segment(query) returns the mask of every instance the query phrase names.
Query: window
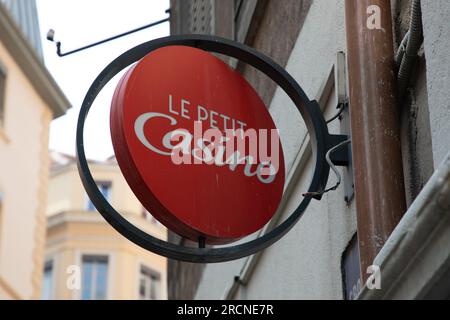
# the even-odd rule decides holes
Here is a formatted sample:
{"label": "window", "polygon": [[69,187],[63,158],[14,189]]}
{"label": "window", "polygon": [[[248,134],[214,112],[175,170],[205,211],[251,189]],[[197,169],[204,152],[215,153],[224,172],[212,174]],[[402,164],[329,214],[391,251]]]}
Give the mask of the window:
{"label": "window", "polygon": [[359,256],[359,252],[358,239],[357,234],[355,234],[348,245],[344,252],[342,256],[341,262],[341,266],[343,285],[346,300],[355,300],[359,294],[361,290],[361,270]]}
{"label": "window", "polygon": [[152,215],[143,207],[142,210],[142,218],[143,218],[148,221],[152,223],[152,224],[159,225],[159,221]]}
{"label": "window", "polygon": [[53,263],[54,262],[50,261],[45,264],[44,268],[43,281],[41,297],[42,300],[51,300],[53,296]]}
{"label": "window", "polygon": [[[110,202],[111,194],[111,186],[112,186],[111,182],[98,182],[97,185],[100,191],[107,201]],[[87,195],[87,210],[90,211],[94,211],[96,210],[94,205]]]}
{"label": "window", "polygon": [[82,261],[82,300],[105,300],[107,297],[107,290],[108,268],[108,256],[83,256]]}
{"label": "window", "polygon": [[5,98],[6,78],[6,72],[0,62],[0,127],[3,126],[4,122],[5,112]]}
{"label": "window", "polygon": [[160,280],[160,275],[146,267],[141,267],[140,273],[139,286],[139,298],[142,300],[156,300],[160,298],[160,285],[161,287]]}

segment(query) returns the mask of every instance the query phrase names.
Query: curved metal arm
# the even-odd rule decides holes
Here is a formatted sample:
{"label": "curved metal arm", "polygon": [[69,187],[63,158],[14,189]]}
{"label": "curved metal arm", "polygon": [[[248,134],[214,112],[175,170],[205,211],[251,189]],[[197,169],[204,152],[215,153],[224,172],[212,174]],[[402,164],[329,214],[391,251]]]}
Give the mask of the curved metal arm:
{"label": "curved metal arm", "polygon": [[[61,45],[62,45],[60,41],[56,42],[57,54],[60,57],[68,56],[69,55],[80,52],[105,43],[121,38],[140,31],[159,25],[166,22],[170,21],[170,17],[163,19],[146,25],[112,37],[99,41],[65,53],[61,53]],[[47,40],[54,42],[55,31],[50,29],[47,35]],[[170,13],[170,10],[167,10],[166,13]]]}

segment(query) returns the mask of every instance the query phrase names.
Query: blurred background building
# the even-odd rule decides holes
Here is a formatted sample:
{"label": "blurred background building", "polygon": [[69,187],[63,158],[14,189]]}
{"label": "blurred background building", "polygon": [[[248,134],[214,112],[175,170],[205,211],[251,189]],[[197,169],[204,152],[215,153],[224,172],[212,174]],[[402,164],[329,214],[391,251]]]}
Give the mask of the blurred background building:
{"label": "blurred background building", "polygon": [[36,54],[43,60],[42,42],[41,42],[39,21],[37,11],[36,0],[0,0],[8,10],[14,19],[18,24],[20,29],[27,39],[29,43],[33,47]]}
{"label": "blurred background building", "polygon": [[40,297],[41,291],[45,237],[46,204],[48,183],[49,165],[48,143],[50,122],[66,112],[70,104],[43,64],[42,52],[39,43],[40,36],[35,1],[2,1],[0,3],[0,299],[36,299]]}
{"label": "blurred background building", "polygon": [[[88,197],[80,181],[75,158],[52,151],[52,161],[49,186],[47,214],[47,230],[42,299],[80,299],[89,300],[118,299],[135,299],[148,300],[167,299],[167,259],[149,252],[135,245],[123,237],[109,225],[95,209]],[[166,229],[147,212],[132,193],[122,175],[114,157],[104,162],[91,162],[90,167],[101,191],[111,204],[131,222],[142,230],[160,239],[166,240]],[[74,280],[73,276],[81,276],[79,289],[67,284]]]}
{"label": "blurred background building", "polygon": [[[0,0],[0,264],[0,299],[83,299],[87,300],[118,299],[131,299],[154,300],[167,298],[167,261],[136,246],[121,236],[108,225],[91,203],[82,186],[73,157],[48,151],[49,127],[52,120],[61,116],[71,107],[69,102],[44,66],[36,4],[35,0]],[[131,221],[143,230],[161,239],[166,239],[166,229],[146,212],[131,192],[121,174],[115,158],[102,162],[90,162],[93,173],[106,197]]]}
{"label": "blurred background building", "polygon": [[[384,111],[391,114],[376,130],[364,135],[353,135],[352,145],[367,154],[374,150],[378,138],[384,139],[377,152],[358,158],[369,163],[386,164],[376,170],[354,162],[354,174],[360,178],[354,190],[352,170],[342,169],[343,183],[337,191],[325,195],[321,202],[313,201],[298,224],[283,239],[257,255],[227,263],[200,265],[169,261],[169,299],[357,299],[393,299],[450,298],[450,139],[450,106],[448,98],[450,90],[450,62],[448,55],[450,48],[450,2],[444,0],[422,1],[398,0],[354,1],[326,0],[171,0],[171,34],[212,34],[241,42],[271,57],[296,79],[310,98],[318,101],[326,119],[331,119],[350,99],[350,110],[368,110],[354,124],[360,123],[367,127],[380,120]],[[289,216],[301,201],[308,187],[314,166],[307,132],[295,107],[285,93],[267,77],[252,68],[232,60],[227,61],[246,77],[264,100],[279,130],[285,155],[287,177],[284,196],[279,209],[272,221],[259,235],[263,235]],[[364,284],[367,278],[366,267],[371,264],[381,267],[381,290],[369,290]],[[348,109],[344,109],[340,117],[329,124],[330,132],[348,134],[350,126]],[[370,29],[370,17],[377,17],[385,29]],[[363,201],[357,197],[368,190],[379,190]],[[174,234],[168,234],[172,242],[190,245]],[[385,200],[391,196],[387,189],[398,191],[398,201]],[[373,111],[386,106],[387,101],[393,105],[376,116]],[[366,43],[378,37],[385,38],[384,44]],[[366,86],[369,78],[377,73],[382,76]],[[382,180],[388,181],[393,175],[392,184],[380,188]],[[394,100],[394,86],[398,86],[399,101]],[[384,75],[378,72],[384,66],[388,66]],[[387,129],[393,123],[399,130]],[[375,98],[367,104],[367,95]],[[391,23],[393,27],[393,42],[390,31]],[[362,94],[358,104],[354,98]],[[398,150],[393,153],[388,144]],[[330,175],[330,186],[335,179]],[[383,50],[384,58],[378,55]]]}

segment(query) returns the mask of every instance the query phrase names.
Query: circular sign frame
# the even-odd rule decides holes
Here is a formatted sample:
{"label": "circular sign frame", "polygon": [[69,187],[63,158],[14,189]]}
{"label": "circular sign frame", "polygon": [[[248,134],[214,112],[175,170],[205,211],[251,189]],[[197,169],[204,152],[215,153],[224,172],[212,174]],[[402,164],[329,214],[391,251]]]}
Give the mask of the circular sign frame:
{"label": "circular sign frame", "polygon": [[310,137],[315,166],[312,180],[308,190],[311,194],[319,194],[325,189],[328,179],[330,167],[325,161],[326,153],[329,149],[329,135],[327,126],[317,101],[310,101],[302,89],[292,76],[270,58],[245,45],[229,40],[213,36],[197,35],[184,35],[180,36],[171,36],[150,41],[129,50],[110,63],[99,75],[89,89],[82,104],[77,125],[76,142],[77,164],[80,176],[87,193],[97,210],[112,227],[129,240],[143,248],[159,255],[182,261],[196,263],[219,263],[239,259],[256,253],[266,248],[279,240],[299,221],[312,199],[308,196],[304,198],[294,212],[282,223],[266,234],[248,242],[227,247],[213,248],[205,248],[203,243],[199,242],[199,248],[186,247],[161,240],[150,235],[135,226],[114,209],[99,190],[90,171],[84,148],[84,131],[86,118],[93,103],[100,92],[110,80],[125,68],[140,60],[149,53],[160,48],[177,45],[187,46],[224,55],[235,58],[256,68],[270,78],[282,88],[295,104],[307,127]]}
{"label": "circular sign frame", "polygon": [[[281,200],[285,183],[285,165],[279,133],[268,109],[256,91],[241,74],[217,57],[203,50],[186,46],[168,46],[153,51],[131,67],[122,77],[113,96],[110,118],[111,136],[115,154],[123,175],[141,204],[159,221],[169,229],[183,237],[196,242],[201,238],[209,245],[222,245],[235,242],[262,229],[273,217]],[[270,161],[270,166],[263,165],[264,161]]]}

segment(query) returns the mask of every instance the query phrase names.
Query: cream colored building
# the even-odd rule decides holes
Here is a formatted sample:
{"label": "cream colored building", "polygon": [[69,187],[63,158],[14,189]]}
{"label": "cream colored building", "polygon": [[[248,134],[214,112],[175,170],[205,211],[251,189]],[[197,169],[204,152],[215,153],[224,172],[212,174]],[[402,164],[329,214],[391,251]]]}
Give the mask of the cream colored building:
{"label": "cream colored building", "polygon": [[[109,225],[95,209],[86,194],[80,180],[74,158],[53,152],[48,199],[47,217],[48,221],[42,299],[167,299],[167,263],[166,259],[140,248],[123,237]],[[104,162],[91,162],[90,167],[101,191],[114,207],[135,225],[144,231],[166,241],[166,229],[151,216],[146,211],[135,197],[125,181],[115,160],[111,159]]]}
{"label": "cream colored building", "polygon": [[45,217],[48,182],[49,155],[48,150],[49,127],[51,120],[64,114],[70,106],[68,101],[44,66],[37,44],[40,38],[34,1],[12,1],[0,0],[0,7],[0,299],[36,299],[40,297],[45,236]]}

